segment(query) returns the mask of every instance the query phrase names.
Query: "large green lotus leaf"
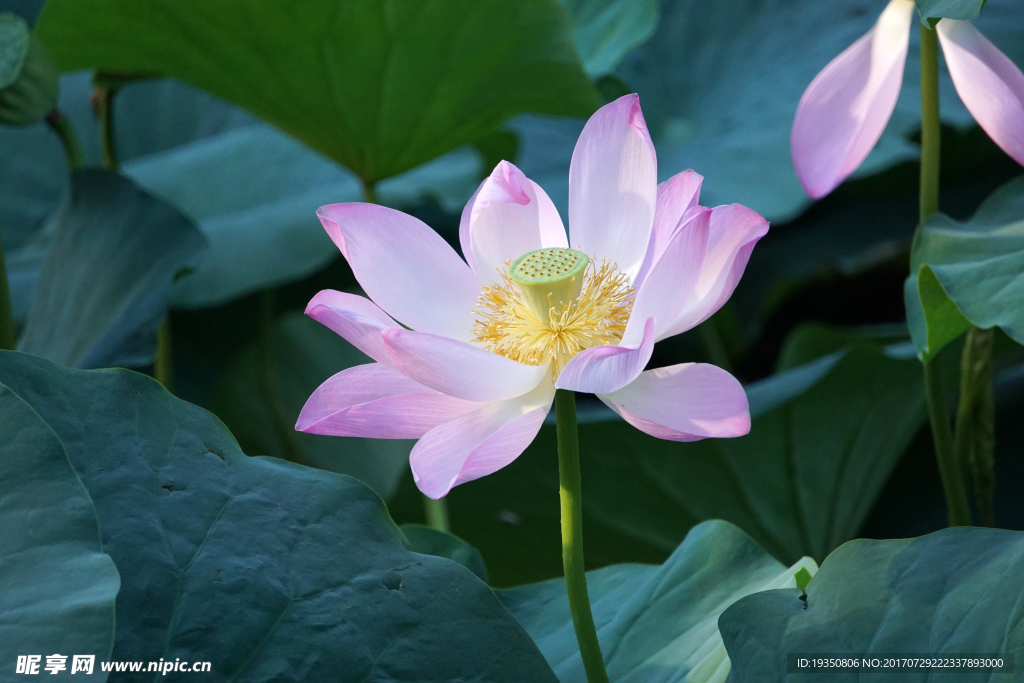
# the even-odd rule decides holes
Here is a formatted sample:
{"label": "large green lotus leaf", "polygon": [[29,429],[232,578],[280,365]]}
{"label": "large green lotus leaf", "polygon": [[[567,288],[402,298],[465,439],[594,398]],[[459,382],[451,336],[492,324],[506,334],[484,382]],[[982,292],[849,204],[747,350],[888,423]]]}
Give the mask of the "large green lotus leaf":
{"label": "large green lotus leaf", "polygon": [[151,362],[155,348],[157,329],[165,315],[169,290],[176,273],[193,261],[206,244],[195,226],[176,209],[148,194],[115,172],[93,169],[73,173],[71,197],[54,219],[52,240],[41,265],[38,284],[28,318],[18,344],[18,349],[75,367],[140,366]]}
{"label": "large green lotus leaf", "polygon": [[[171,396],[150,378],[125,370],[75,371],[26,354],[0,353],[0,382],[27,403],[56,434],[95,504],[105,548],[121,572],[113,660],[146,661],[167,660],[210,661],[216,681],[392,681],[554,681],[554,676],[527,634],[472,572],[448,560],[409,552],[382,502],[369,488],[351,478],[266,457],[246,457],[222,423],[206,411]],[[171,674],[165,680],[187,680],[190,674]],[[151,674],[121,680],[154,680]]]}
{"label": "large green lotus leaf", "polygon": [[[0,384],[0,586],[0,677],[14,681],[18,656],[41,655],[38,672],[45,674],[46,656],[56,653],[67,655],[67,669],[57,675],[63,680],[72,673],[72,654],[93,655],[99,660],[108,660],[114,641],[114,607],[120,581],[113,561],[103,550],[95,508],[57,436],[33,408],[8,388]],[[107,677],[96,665],[93,674],[102,682]]]}
{"label": "large green lotus leaf", "polygon": [[[805,557],[789,568],[770,556],[740,529],[728,523],[716,520],[702,523],[691,529],[682,543],[662,565],[622,564],[587,572],[587,584],[597,630],[609,678],[617,683],[722,683],[729,672],[730,663],[717,626],[720,613],[741,598],[760,591],[797,586],[794,576],[801,568],[812,574],[818,569],[814,561]],[[586,683],[567,600],[564,580],[559,579],[498,592],[502,601],[532,636],[562,683]]]}
{"label": "large green lotus leaf", "polygon": [[[720,617],[719,627],[734,667],[729,681],[736,683],[769,683],[797,680],[809,683],[867,680],[890,683],[913,680],[955,683],[967,681],[1019,681],[1020,662],[1024,654],[1024,592],[1020,578],[1024,570],[1024,534],[1011,531],[962,527],[947,529],[920,538],[882,541],[858,540],[845,544],[830,555],[806,589],[806,600],[795,590],[773,590],[752,595],[737,602]],[[840,656],[850,653],[1013,653],[1016,674],[965,673],[940,669],[914,674],[893,669],[869,674],[824,672],[787,675],[787,653],[826,653]]]}
{"label": "large green lotus leaf", "polygon": [[485,563],[479,552],[463,540],[449,533],[419,524],[405,524],[400,527],[406,539],[406,546],[414,552],[444,557],[458,563],[473,572],[481,580],[487,583],[488,577]]}
{"label": "large green lotus leaf", "polygon": [[[690,167],[705,176],[701,203],[708,206],[738,202],[749,206],[776,223],[793,218],[811,203],[796,179],[790,155],[790,132],[799,99],[816,74],[843,50],[871,28],[887,0],[723,0],[711,3],[700,0],[662,1],[659,24],[652,38],[624,59],[615,72],[639,96],[657,152],[659,179],[663,180]],[[569,158],[584,122],[528,115],[509,123],[521,138],[523,154],[519,165],[525,173],[543,186],[561,211],[567,204]],[[918,158],[918,148],[907,140],[920,126],[918,30],[912,32],[904,86],[890,125],[856,176],[870,175],[900,162]],[[991,0],[976,25],[1018,65],[1024,65],[1024,4],[1011,0]],[[940,92],[943,121],[963,128],[974,124],[957,95],[946,70],[942,71]]]}
{"label": "large green lotus leaf", "polygon": [[331,330],[299,313],[292,313],[282,318],[233,360],[219,381],[208,407],[226,423],[245,451],[264,453],[299,463],[355,477],[369,486],[386,501],[391,497],[402,475],[409,471],[408,458],[413,441],[335,437],[295,432],[295,425],[305,401],[327,379],[346,368],[372,361]]}
{"label": "large green lotus leaf", "polygon": [[507,2],[503,0],[437,0],[415,3],[372,0],[309,0],[298,4],[285,0],[235,0],[213,3],[202,0],[101,0],[83,4],[75,0],[51,0],[43,11],[37,30],[62,69],[97,68],[172,76],[238,104],[348,167],[369,183],[393,176],[480,137],[508,117],[526,111],[556,115],[587,115],[597,106],[596,95],[578,60],[566,11],[554,0]]}
{"label": "large green lotus leaf", "polygon": [[972,325],[982,328],[1000,327],[1017,342],[1024,344],[1024,206],[1024,175],[1000,188],[987,199],[969,221],[960,222],[938,213],[919,228],[911,255],[911,274],[905,286],[905,299],[911,332],[922,358],[928,360]]}
{"label": "large green lotus leaf", "polygon": [[914,0],[920,14],[922,21],[933,28],[941,18],[948,18],[956,20],[972,21],[978,17],[987,0]]}
{"label": "large green lotus leaf", "polygon": [[[821,560],[838,545],[855,537],[891,472],[924,421],[924,399],[919,365],[911,350],[894,358],[872,343],[862,342],[841,353],[830,355],[747,387],[753,421],[750,435],[736,439],[713,439],[692,443],[662,441],[643,434],[607,410],[580,403],[580,445],[587,562],[592,568],[625,561],[661,562],[698,522],[716,518],[735,523],[778,559],[790,563],[805,555]],[[560,575],[558,481],[554,425],[549,422],[521,458],[497,473],[454,489],[448,497],[453,532],[482,551],[494,586],[506,586]],[[403,484],[402,493],[389,503],[402,520],[418,519],[422,505],[410,483]]]}
{"label": "large green lotus leaf", "polygon": [[573,24],[575,41],[587,73],[593,77],[603,76],[613,70],[626,54],[649,39],[657,26],[659,11],[658,0],[559,0],[568,10]]}

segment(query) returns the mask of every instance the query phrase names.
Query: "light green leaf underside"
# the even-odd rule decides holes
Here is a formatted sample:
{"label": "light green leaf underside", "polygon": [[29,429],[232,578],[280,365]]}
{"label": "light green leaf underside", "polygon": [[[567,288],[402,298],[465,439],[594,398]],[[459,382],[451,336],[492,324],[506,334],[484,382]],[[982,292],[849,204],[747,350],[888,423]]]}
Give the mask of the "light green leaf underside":
{"label": "light green leaf underside", "polygon": [[987,0],[914,0],[919,11],[922,21],[932,29],[942,17],[956,20],[971,21],[978,17]]}
{"label": "light green leaf underside", "polygon": [[[676,551],[661,566],[636,564],[616,565],[587,573],[587,581],[595,622],[609,678],[618,683],[723,683],[729,671],[729,662],[717,625],[719,615],[736,600],[758,591],[796,586],[794,575],[799,571],[815,572],[818,566],[808,557],[789,568],[768,555],[752,539],[735,526],[721,521],[707,521],[693,528]],[[532,635],[562,683],[586,683],[568,605],[563,579],[498,592],[502,601]]]}
{"label": "light green leaf underside", "polygon": [[[1024,568],[1024,534],[1012,531],[961,527],[948,529],[914,539],[876,541],[858,540],[845,544],[829,556],[807,588],[805,603],[798,590],[776,590],[754,594],[736,603],[722,615],[719,625],[733,664],[732,681],[747,683],[775,683],[796,678],[807,683],[823,683],[839,680],[835,672],[802,673],[786,678],[786,653],[826,653],[841,656],[850,653],[994,653],[1013,654],[1015,673],[958,672],[940,668],[913,674],[895,669],[869,674],[870,680],[880,683],[903,683],[913,676],[936,683],[979,681],[998,683],[1019,680],[1019,662],[1024,655],[1024,612],[1019,608],[1024,598],[1020,578]],[[851,681],[864,675],[852,673]]]}
{"label": "light green leaf underside", "polygon": [[38,283],[18,349],[74,367],[141,366],[151,363],[156,344],[156,331],[166,314],[168,295],[175,275],[198,257],[205,247],[205,240],[192,223],[173,207],[143,191],[118,173],[97,169],[77,171],[71,177],[71,196],[47,228],[53,234],[40,266]]}
{"label": "light green leaf underside", "polygon": [[600,77],[612,71],[629,52],[649,39],[657,25],[659,13],[658,0],[559,0],[569,11],[573,27],[574,38],[586,71],[592,77]]}
{"label": "light green leaf underside", "polygon": [[912,274],[905,285],[905,299],[912,336],[923,359],[930,359],[971,325],[981,328],[999,327],[1018,343],[1024,343],[1024,176],[1005,185],[988,198],[969,221],[959,222],[941,214],[934,216],[919,228],[912,253]]}

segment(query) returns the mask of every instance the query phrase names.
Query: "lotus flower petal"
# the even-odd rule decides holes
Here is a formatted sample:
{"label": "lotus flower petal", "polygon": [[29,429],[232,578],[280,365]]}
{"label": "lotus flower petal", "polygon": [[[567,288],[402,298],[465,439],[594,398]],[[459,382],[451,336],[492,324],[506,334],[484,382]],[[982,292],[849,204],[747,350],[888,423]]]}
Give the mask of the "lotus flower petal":
{"label": "lotus flower petal", "polygon": [[658,438],[677,441],[693,441],[709,437],[726,438],[746,435],[750,429],[750,419],[747,399],[741,384],[727,372],[713,365],[688,363],[643,372],[634,382],[615,392],[598,397],[636,428]]}
{"label": "lotus flower petal", "polygon": [[321,207],[317,214],[328,233],[347,259],[359,283],[373,301],[396,320],[413,329],[467,341],[472,338],[473,310],[480,288],[479,280],[470,268],[438,234],[422,222],[401,212],[373,204],[345,203]]}
{"label": "lotus flower petal", "polygon": [[808,195],[817,199],[828,194],[859,167],[879,139],[895,108],[902,82],[915,6],[913,0],[891,0],[872,29],[827,65],[814,79],[800,100],[792,128],[791,149],[796,174]]}
{"label": "lotus flower petal", "polygon": [[385,349],[381,331],[388,328],[399,328],[399,325],[370,300],[356,295],[332,290],[323,290],[313,297],[306,307],[305,314],[329,328],[371,358],[386,365],[390,365],[390,358]]}
{"label": "lotus flower petal", "polygon": [[557,388],[571,390],[584,393],[611,393],[629,384],[642,372],[651,356],[655,339],[656,319],[648,318],[644,323],[642,340],[636,344],[621,344],[617,346],[606,345],[589,348],[574,356],[562,370],[556,382]]}
{"label": "lotus flower petal", "polygon": [[982,35],[970,22],[942,19],[937,25],[937,32],[954,85],[964,104],[981,127],[1006,153],[1024,166],[1024,74],[1011,60]]}
{"label": "lotus flower petal", "polygon": [[478,408],[481,404],[451,397],[430,389],[381,364],[375,363],[348,368],[336,374],[323,383],[309,398],[302,409],[296,425],[298,431],[324,435],[392,439],[417,439],[433,428]]}
{"label": "lotus flower petal", "polygon": [[605,259],[634,279],[646,254],[654,219],[657,191],[657,168],[655,152],[636,95],[627,95],[603,107],[589,119],[576,145],[570,167],[569,209],[570,245],[599,260]]}
{"label": "lotus flower petal", "polygon": [[448,395],[472,401],[500,401],[527,393],[550,376],[549,366],[529,366],[468,344],[437,335],[393,328],[381,331],[392,367],[418,382]]}
{"label": "lotus flower petal", "polygon": [[680,315],[659,338],[664,338],[689,330],[715,313],[731,296],[743,273],[755,245],[768,231],[769,224],[762,216],[748,208],[737,204],[712,208],[707,254],[692,298],[684,307]]}
{"label": "lotus flower petal", "polygon": [[568,247],[564,227],[556,209],[546,193],[511,163],[503,160],[482,183],[463,211],[460,227],[460,242],[467,261],[484,284],[500,283],[499,271],[507,261],[513,260],[527,252],[545,247]]}
{"label": "lotus flower petal", "polygon": [[416,484],[425,495],[435,499],[443,497],[455,486],[490,474],[508,465],[523,452],[536,436],[549,410],[554,394],[552,386],[548,382],[525,395],[487,405],[432,429],[415,446],[410,455],[410,463]]}

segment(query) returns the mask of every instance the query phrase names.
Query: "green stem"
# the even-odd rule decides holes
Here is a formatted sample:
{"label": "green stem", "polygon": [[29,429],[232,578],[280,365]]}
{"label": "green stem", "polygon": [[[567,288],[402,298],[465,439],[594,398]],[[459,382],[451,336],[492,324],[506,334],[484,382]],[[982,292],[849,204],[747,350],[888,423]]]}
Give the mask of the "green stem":
{"label": "green stem", "polygon": [[375,191],[375,184],[363,182],[363,198],[365,203],[379,204]]}
{"label": "green stem", "polygon": [[947,410],[940,366],[935,360],[923,364],[927,402],[937,460],[948,507],[948,526],[969,526],[971,522],[969,506],[960,465],[956,460],[953,444],[953,437]]}
{"label": "green stem", "polygon": [[[921,112],[922,116],[919,215],[919,225],[938,211],[940,152],[940,132],[938,49],[936,32],[922,25],[920,46],[921,76]],[[925,389],[937,461],[947,502],[949,526],[970,525],[970,513],[961,468],[956,460],[952,434],[939,364],[934,359],[923,364]]]}
{"label": "green stem", "polygon": [[921,224],[938,210],[940,156],[940,139],[939,78],[937,37],[935,32],[922,24],[920,45],[921,77],[921,111],[922,115],[919,214]]}
{"label": "green stem", "polygon": [[563,566],[570,610],[584,668],[589,683],[608,683],[609,679],[605,669],[591,609],[586,582],[583,551],[581,482],[575,399],[573,392],[566,390],[556,390],[555,401],[556,423],[559,465]]}
{"label": "green stem", "polygon": [[992,395],[992,366],[991,361],[994,336],[992,329],[983,330],[973,326],[966,334],[960,369],[960,395],[954,430],[954,454],[961,471],[970,471],[974,482],[975,500],[980,514],[986,526],[994,526],[993,492],[994,486],[994,403]]}
{"label": "green stem", "polygon": [[69,170],[76,171],[84,166],[84,156],[77,136],[71,123],[56,107],[46,118],[46,122],[58,136],[65,150]]}
{"label": "green stem", "polygon": [[158,329],[157,338],[157,347],[154,362],[154,377],[168,392],[173,392],[173,375],[172,352],[171,324],[169,315],[167,315]]}
{"label": "green stem", "polygon": [[427,527],[448,533],[450,532],[450,527],[446,500],[442,499],[436,500],[423,496]]}
{"label": "green stem", "polygon": [[16,346],[17,336],[14,322],[3,248],[0,240],[0,349],[7,350],[14,350]]}
{"label": "green stem", "polygon": [[98,87],[94,89],[93,100],[93,106],[98,121],[100,136],[101,149],[103,166],[110,170],[117,170],[119,166],[114,137],[114,121],[113,100],[118,91],[116,88]]}

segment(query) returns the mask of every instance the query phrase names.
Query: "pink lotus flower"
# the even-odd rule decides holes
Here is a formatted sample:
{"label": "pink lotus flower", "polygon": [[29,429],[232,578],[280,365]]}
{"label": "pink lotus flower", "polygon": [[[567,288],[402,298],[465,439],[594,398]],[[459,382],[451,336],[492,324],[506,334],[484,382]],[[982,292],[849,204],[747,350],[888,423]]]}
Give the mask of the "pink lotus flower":
{"label": "pink lotus flower", "polygon": [[690,329],[720,309],[738,283],[754,245],[767,232],[767,221],[739,204],[708,209],[697,205],[702,176],[686,170],[658,186],[655,153],[636,95],[628,95],[602,108],[589,120],[575,148],[570,171],[571,251],[559,214],[545,192],[511,163],[501,162],[473,195],[462,214],[460,237],[465,262],[426,224],[400,212],[372,204],[352,203],[323,206],[317,214],[370,299],[326,289],[312,298],[305,313],[338,333],[377,362],[342,371],[325,382],[307,401],[295,427],[300,431],[339,436],[420,439],[409,456],[415,481],[424,494],[439,499],[457,485],[489,474],[511,463],[532,442],[551,406],[556,388],[595,394],[633,426],[659,438],[681,441],[745,435],[751,427],[746,396],[737,379],[713,365],[691,363],[645,371],[655,342]]}
{"label": "pink lotus flower", "polygon": [[[913,0],[891,0],[871,30],[827,65],[812,82],[800,101],[792,129],[791,148],[796,173],[807,194],[816,199],[828,194],[860,166],[880,137],[896,105],[902,82],[915,6]],[[1011,157],[1024,165],[1024,74],[969,22],[941,18],[936,28],[954,85],[964,104],[981,127]]]}

